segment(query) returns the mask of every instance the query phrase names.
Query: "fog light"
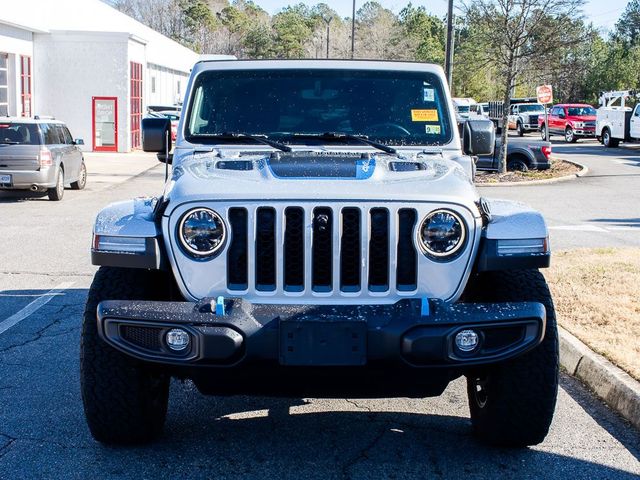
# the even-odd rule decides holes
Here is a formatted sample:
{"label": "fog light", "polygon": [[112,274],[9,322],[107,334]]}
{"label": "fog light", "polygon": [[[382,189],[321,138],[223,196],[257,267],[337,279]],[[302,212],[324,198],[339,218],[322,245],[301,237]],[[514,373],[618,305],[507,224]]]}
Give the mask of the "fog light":
{"label": "fog light", "polygon": [[465,352],[471,352],[478,346],[479,342],[479,337],[477,333],[473,330],[463,330],[456,334],[455,338],[455,342],[456,346],[460,351]]}
{"label": "fog light", "polygon": [[185,349],[189,346],[190,340],[189,333],[181,329],[172,329],[167,332],[165,339],[167,344],[169,348],[175,351],[181,351]]}

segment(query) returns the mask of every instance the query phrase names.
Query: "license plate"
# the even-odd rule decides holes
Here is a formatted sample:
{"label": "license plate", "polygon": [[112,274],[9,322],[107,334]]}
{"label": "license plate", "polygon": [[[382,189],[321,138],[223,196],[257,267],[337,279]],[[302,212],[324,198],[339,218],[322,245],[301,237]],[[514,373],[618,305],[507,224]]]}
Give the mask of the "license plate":
{"label": "license plate", "polygon": [[281,365],[300,366],[356,366],[366,364],[366,322],[362,321],[324,320],[286,320],[280,322],[280,361]]}
{"label": "license plate", "polygon": [[0,184],[2,185],[6,185],[11,186],[12,184],[12,176],[9,174],[0,174]]}

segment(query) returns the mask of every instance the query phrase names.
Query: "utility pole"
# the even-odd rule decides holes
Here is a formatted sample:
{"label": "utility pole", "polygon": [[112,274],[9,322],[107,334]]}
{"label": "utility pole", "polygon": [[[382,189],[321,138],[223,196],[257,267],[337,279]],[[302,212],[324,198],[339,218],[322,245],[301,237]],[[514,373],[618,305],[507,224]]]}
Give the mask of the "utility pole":
{"label": "utility pole", "polygon": [[445,72],[450,89],[451,89],[452,79],[453,55],[453,0],[448,0],[447,28],[446,48],[445,55]]}
{"label": "utility pole", "polygon": [[326,52],[326,56],[327,60],[329,57],[330,37],[330,24],[333,19],[332,15],[331,17],[322,17],[325,22],[327,26],[326,33],[327,39]]}
{"label": "utility pole", "polygon": [[354,59],[355,45],[355,24],[356,4],[356,0],[353,0],[352,14],[351,45],[351,59]]}

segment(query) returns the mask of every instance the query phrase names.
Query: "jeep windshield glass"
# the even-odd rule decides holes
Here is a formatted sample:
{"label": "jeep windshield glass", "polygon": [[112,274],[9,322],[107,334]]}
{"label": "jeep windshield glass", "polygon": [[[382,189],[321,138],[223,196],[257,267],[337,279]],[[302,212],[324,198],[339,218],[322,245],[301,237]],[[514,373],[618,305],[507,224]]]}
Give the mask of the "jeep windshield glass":
{"label": "jeep windshield glass", "polygon": [[[294,144],[305,144],[313,140],[308,136],[319,135],[314,144],[327,132],[339,132],[344,135],[364,137],[372,141],[388,145],[441,145],[449,142],[452,136],[447,105],[441,83],[436,75],[425,72],[379,71],[365,70],[291,69],[265,70],[207,71],[202,73],[196,78],[187,117],[186,140],[197,143],[226,143],[219,135],[229,132],[242,132],[248,135],[265,135],[271,139]],[[362,144],[361,140],[344,136],[344,143]]]}

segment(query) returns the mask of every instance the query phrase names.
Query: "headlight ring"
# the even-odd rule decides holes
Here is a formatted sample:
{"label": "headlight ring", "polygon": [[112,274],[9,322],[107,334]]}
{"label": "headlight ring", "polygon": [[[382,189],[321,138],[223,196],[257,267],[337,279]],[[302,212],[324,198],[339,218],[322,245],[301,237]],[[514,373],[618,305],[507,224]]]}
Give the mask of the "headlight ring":
{"label": "headlight ring", "polygon": [[202,207],[187,211],[182,217],[178,225],[177,234],[183,249],[190,255],[197,258],[207,258],[216,255],[223,247],[226,241],[226,226],[221,216],[212,209]]}
{"label": "headlight ring", "polygon": [[438,260],[448,260],[453,258],[462,250],[466,243],[467,235],[467,228],[463,219],[456,213],[447,209],[438,209],[427,214],[420,224],[417,234],[417,242],[423,254]]}

